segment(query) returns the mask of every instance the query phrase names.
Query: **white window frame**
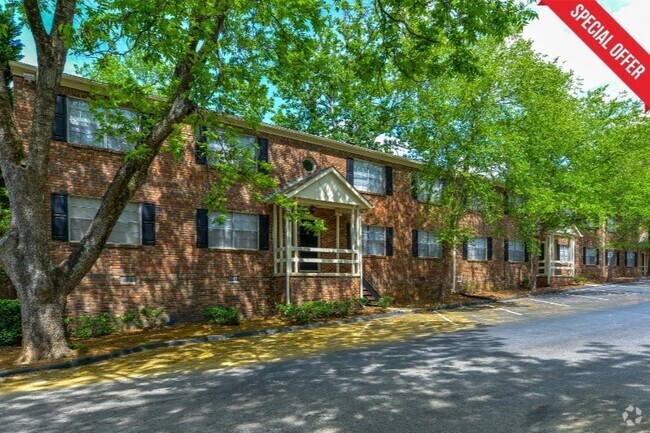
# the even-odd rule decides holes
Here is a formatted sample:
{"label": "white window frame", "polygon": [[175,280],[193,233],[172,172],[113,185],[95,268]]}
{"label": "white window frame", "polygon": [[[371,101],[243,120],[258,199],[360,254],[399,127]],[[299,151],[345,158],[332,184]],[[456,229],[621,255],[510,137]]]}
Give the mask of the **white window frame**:
{"label": "white window frame", "polygon": [[[216,239],[213,239],[213,232],[221,230],[227,233],[228,229],[220,229],[219,226],[223,226],[227,224],[227,221],[221,224],[217,221],[221,213],[213,212],[208,215],[208,248],[220,250],[241,250],[252,251],[259,250],[259,235],[260,231],[259,220],[259,215],[257,214],[238,212],[229,211],[225,214],[232,215],[233,225],[231,231],[233,232],[231,236],[232,241],[231,246],[223,246],[211,245],[214,241],[216,244]],[[255,231],[256,235],[255,247],[251,248],[245,247],[240,247],[236,246],[236,233],[245,231],[252,232],[251,230],[236,230],[235,223],[236,216],[243,216],[254,217],[256,221],[255,227],[256,227]],[[226,233],[224,233],[224,239],[228,239]]]}
{"label": "white window frame", "polygon": [[[386,256],[387,237],[386,236],[386,227],[376,226],[372,226],[362,225],[362,254],[365,256],[378,256],[376,257]],[[379,231],[383,232],[383,243],[382,254],[369,253],[368,235],[372,232],[378,233]],[[380,241],[372,239],[372,241],[377,243]]]}
{"label": "white window frame", "polygon": [[[467,241],[467,261],[488,261],[488,237],[475,237]],[[483,246],[477,244],[477,242],[483,244]]]}
{"label": "white window frame", "polygon": [[[142,203],[137,203],[129,202],[120,216],[107,241],[107,245],[129,245],[133,246],[142,245]],[[129,206],[137,206],[138,212],[138,219],[137,223],[138,231],[138,237],[137,242],[116,242],[111,240],[114,231],[118,226],[119,223],[124,223],[124,221],[120,221],[124,216]],[[97,204],[97,209],[90,220],[91,224],[101,204],[101,199],[93,197],[73,196],[68,197],[68,238],[70,242],[75,243],[79,242],[87,232],[87,228],[86,230],[79,239],[73,238],[72,234],[73,232],[71,224],[73,219],[72,214],[72,210],[75,200],[87,200]]]}
{"label": "white window frame", "polygon": [[[585,257],[584,261],[586,266],[596,266],[598,261],[597,254],[598,256],[598,249],[593,247],[585,247]],[[593,262],[590,262],[590,259],[593,259]]]}
{"label": "white window frame", "polygon": [[[78,101],[84,103],[89,107],[89,101],[79,98],[68,97],[68,102],[66,105],[66,138],[68,143],[76,145],[90,146],[90,147],[118,152],[126,153],[131,151],[135,148],[134,144],[128,142],[124,139],[122,139],[124,145],[119,150],[109,145],[109,139],[119,139],[119,137],[114,137],[104,133],[101,137],[94,137],[91,143],[73,141],[70,134],[71,128],[70,120],[71,121],[70,111],[71,112],[72,101]],[[95,127],[95,132],[99,127],[99,122],[92,118],[92,122]],[[134,111],[123,108],[119,108],[119,110],[137,115]],[[92,117],[92,113],[89,109],[89,111]]]}
{"label": "white window frame", "polygon": [[[417,200],[421,202],[434,202],[440,200],[444,186],[444,182],[440,179],[436,179],[431,189],[421,183],[422,182],[417,181],[416,188],[417,196]],[[430,193],[430,197],[426,196]]]}
{"label": "white window frame", "polygon": [[[635,251],[626,251],[625,254],[625,267],[628,268],[635,268]],[[630,258],[631,260],[631,265],[630,262]]]}
{"label": "white window frame", "polygon": [[[354,160],[353,171],[353,185],[357,190],[368,193],[381,195],[385,195],[386,191],[386,171],[385,166],[361,160]],[[381,179],[381,187],[377,189],[372,189],[372,184],[370,183],[371,173],[371,168],[379,171]],[[365,170],[365,178],[360,177],[361,172]],[[367,179],[367,183],[364,184],[365,179]]]}
{"label": "white window frame", "polygon": [[418,248],[417,253],[418,257],[429,258],[442,258],[442,244],[438,240],[437,233],[433,232],[418,230]]}
{"label": "white window frame", "polygon": [[[508,262],[515,263],[524,263],[526,260],[526,251],[525,242],[518,240],[508,240]],[[514,248],[518,246],[520,248]],[[519,261],[519,257],[521,258]]]}
{"label": "white window frame", "polygon": [[[568,245],[563,244],[559,244],[558,249],[558,257],[555,259],[561,263],[571,263],[570,256],[571,258],[570,250],[570,246]],[[566,254],[566,258],[564,259],[563,260],[564,251]]]}
{"label": "white window frame", "polygon": [[[208,165],[214,165],[215,159],[212,154],[216,154],[222,151],[228,152],[235,148],[244,150],[245,151],[251,151],[250,157],[254,160],[259,160],[259,148],[256,136],[248,134],[236,133],[230,133],[224,130],[217,130],[212,133],[216,136],[221,136],[224,138],[219,138],[208,136],[206,142],[208,151],[207,158]],[[231,164],[237,161],[230,160]],[[226,136],[228,140],[227,144],[225,140]]]}

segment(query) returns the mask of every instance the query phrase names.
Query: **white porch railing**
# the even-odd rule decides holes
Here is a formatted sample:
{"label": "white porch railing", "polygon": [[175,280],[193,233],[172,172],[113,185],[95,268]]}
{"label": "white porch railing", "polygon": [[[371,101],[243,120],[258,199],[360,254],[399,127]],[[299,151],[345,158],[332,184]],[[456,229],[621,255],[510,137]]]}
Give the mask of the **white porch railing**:
{"label": "white porch railing", "polygon": [[[294,247],[290,248],[290,252],[291,256],[288,261],[286,256],[287,252],[287,247],[281,247],[276,250],[275,261],[276,274],[281,275],[286,275],[286,267],[289,262],[291,267],[290,274],[329,276],[359,276],[359,271],[353,266],[359,263],[360,258],[356,251],[351,249],[322,248],[314,247]],[[337,265],[337,272],[318,272],[300,271],[299,267],[299,263],[333,264]],[[316,257],[301,257],[300,252],[307,252],[328,255],[334,255],[334,257]],[[347,265],[351,272],[340,272],[340,265]]]}

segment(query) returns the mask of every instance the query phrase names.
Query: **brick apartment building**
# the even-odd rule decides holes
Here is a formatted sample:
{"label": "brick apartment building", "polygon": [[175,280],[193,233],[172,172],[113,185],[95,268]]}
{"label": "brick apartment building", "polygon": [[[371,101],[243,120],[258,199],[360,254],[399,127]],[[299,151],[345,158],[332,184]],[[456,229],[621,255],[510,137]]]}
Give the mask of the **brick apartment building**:
{"label": "brick apartment building", "polygon": [[[379,294],[392,296],[400,303],[435,299],[440,288],[442,246],[436,242],[436,227],[421,218],[424,206],[412,190],[412,177],[419,165],[415,161],[263,123],[254,133],[233,119],[233,126],[243,128],[239,143],[252,149],[259,159],[270,162],[282,193],[311,208],[314,216],[325,219],[327,230],[316,237],[285,218],[280,208],[255,201],[246,187],[232,188],[225,224],[219,224],[207,211],[203,199],[217,177],[198,144],[192,127],[184,127],[186,145],[181,159],[175,162],[169,153],[161,153],[151,167],[148,181],[137,193],[120,218],[102,255],[67,302],[70,315],[108,311],[118,314],[144,306],[163,306],[173,319],[188,320],[199,317],[205,306],[224,304],[235,306],[248,316],[270,311],[278,302],[360,297],[364,278]],[[94,137],[95,124],[84,100],[88,96],[90,81],[67,75],[62,79],[52,145],[47,209],[52,209],[45,224],[52,226],[51,252],[55,260],[64,258],[83,235],[98,207],[99,201],[130,146],[117,137]],[[540,284],[568,284],[576,274],[602,280],[606,274],[605,257],[618,260],[615,276],[638,276],[647,272],[648,256],[642,252],[603,251],[605,231],[571,229],[548,237],[540,262]],[[457,277],[460,287],[520,287],[528,275],[528,254],[513,229],[496,236],[478,217],[466,221],[475,231],[476,239],[459,247]],[[23,132],[30,123],[34,86],[30,79],[37,72],[33,66],[12,63],[16,122]]]}

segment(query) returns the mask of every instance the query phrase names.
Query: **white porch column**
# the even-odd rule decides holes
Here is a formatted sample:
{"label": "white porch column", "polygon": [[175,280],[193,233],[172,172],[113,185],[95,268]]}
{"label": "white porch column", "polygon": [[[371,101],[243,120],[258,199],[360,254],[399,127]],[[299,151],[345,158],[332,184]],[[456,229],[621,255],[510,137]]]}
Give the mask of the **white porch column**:
{"label": "white porch column", "polygon": [[272,226],[273,234],[273,255],[272,253],[273,261],[273,270],[274,274],[278,274],[278,255],[279,257],[278,248],[278,224],[279,226],[278,217],[278,209],[276,205],[273,205],[273,212],[272,216],[273,220]]}
{"label": "white porch column", "polygon": [[571,256],[570,259],[570,273],[571,277],[575,277],[575,256],[576,258],[575,249],[575,240],[572,236],[570,239],[569,252]]}
{"label": "white porch column", "polygon": [[337,251],[336,254],[336,274],[340,273],[340,262],[339,264],[340,256],[339,250],[340,248],[340,221],[341,211],[337,209],[335,212],[336,218],[336,247],[335,247]]}
{"label": "white porch column", "polygon": [[286,302],[289,304],[291,303],[290,296],[290,278],[292,269],[292,265],[291,261],[292,257],[292,234],[291,221],[287,218],[285,214],[285,247],[286,260],[285,265],[285,274],[286,278],[285,287]]}
{"label": "white porch column", "polygon": [[553,236],[549,235],[547,238],[547,246],[546,263],[547,283],[549,287],[551,285],[552,277],[554,270],[552,266],[553,260],[552,256],[554,252],[553,240]]}
{"label": "white porch column", "polygon": [[356,239],[355,239],[357,247],[358,272],[360,284],[360,297],[363,297],[363,265],[362,242],[362,228],[361,211],[357,208],[354,210],[356,215],[355,219],[356,225]]}
{"label": "white porch column", "polygon": [[[298,221],[294,221],[293,226],[293,238],[294,246],[297,247],[299,246],[298,223]],[[292,260],[293,266],[294,264],[293,272],[297,274],[299,271],[299,264],[297,259],[299,259],[300,252],[298,251],[294,248],[294,255],[296,260],[294,261]]]}

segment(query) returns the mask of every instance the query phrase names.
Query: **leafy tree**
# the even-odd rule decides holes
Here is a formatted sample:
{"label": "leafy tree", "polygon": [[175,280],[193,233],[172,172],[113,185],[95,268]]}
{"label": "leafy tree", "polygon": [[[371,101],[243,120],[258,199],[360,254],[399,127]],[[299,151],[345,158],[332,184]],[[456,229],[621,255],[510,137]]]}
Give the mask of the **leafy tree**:
{"label": "leafy tree", "polygon": [[[237,115],[254,127],[272,105],[268,89],[286,77],[294,78],[295,59],[310,59],[323,35],[337,27],[336,17],[362,9],[373,12],[362,17],[376,23],[363,28],[376,28],[380,37],[374,41],[376,67],[395,62],[397,69],[412,76],[451,64],[465,65],[464,49],[478,34],[503,31],[520,18],[520,3],[507,0],[437,2],[430,4],[392,0],[370,4],[352,4],[346,1],[294,0],[255,2],[196,1],[162,2],[151,0],[98,0],[90,5],[72,0],[24,0],[21,7],[25,22],[34,38],[39,66],[31,125],[24,135],[19,135],[13,120],[9,93],[3,86],[0,92],[0,165],[8,190],[12,217],[9,229],[0,240],[0,260],[18,292],[22,307],[23,345],[20,362],[59,358],[69,354],[62,321],[67,296],[95,263],[124,207],[147,178],[149,166],[159,153],[165,150],[177,155],[183,146],[179,126],[186,122],[211,122],[213,116],[198,108],[206,108],[219,115]],[[69,51],[89,60],[79,71],[108,85],[93,100],[95,112],[106,120],[99,133],[111,128],[114,133],[125,133],[136,149],[127,155],[104,194],[98,213],[81,241],[61,263],[53,263],[50,257],[44,205],[56,97]],[[253,176],[245,169],[226,172],[223,180],[249,180],[261,188],[271,185],[262,176]],[[141,114],[136,119],[124,117],[112,108],[126,105]],[[8,79],[6,58],[0,66],[4,80]],[[219,186],[211,202],[221,204]]]}

